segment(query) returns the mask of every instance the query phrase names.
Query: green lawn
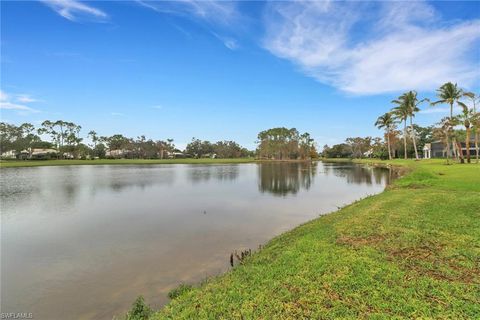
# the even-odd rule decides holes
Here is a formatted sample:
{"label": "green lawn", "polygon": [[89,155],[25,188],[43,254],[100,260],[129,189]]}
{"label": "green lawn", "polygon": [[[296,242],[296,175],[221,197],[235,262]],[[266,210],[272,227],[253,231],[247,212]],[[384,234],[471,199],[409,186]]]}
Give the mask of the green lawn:
{"label": "green lawn", "polygon": [[165,307],[154,315],[152,319],[303,319],[368,318],[379,319],[406,318],[480,319],[480,164],[445,165],[443,160],[416,161],[383,161],[382,163],[408,167],[410,172],[381,194],[369,197],[332,214],[318,218],[272,240],[260,251],[224,275],[214,278],[190,290],[185,290]]}
{"label": "green lawn", "polygon": [[256,161],[252,158],[221,159],[213,159],[207,158],[205,159],[158,159],[153,160],[135,159],[110,159],[88,160],[43,160],[9,161],[0,161],[0,168],[15,167],[49,166],[79,165],[127,165],[125,164],[133,165],[166,164],[204,164],[227,163],[246,163]]}

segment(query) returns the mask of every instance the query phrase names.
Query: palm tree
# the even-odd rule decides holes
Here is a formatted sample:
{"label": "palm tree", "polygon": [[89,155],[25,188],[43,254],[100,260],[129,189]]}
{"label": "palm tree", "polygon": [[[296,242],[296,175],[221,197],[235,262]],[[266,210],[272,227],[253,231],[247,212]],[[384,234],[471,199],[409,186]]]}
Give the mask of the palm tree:
{"label": "palm tree", "polygon": [[[453,116],[453,107],[455,103],[462,104],[459,100],[465,95],[462,89],[458,88],[457,84],[449,82],[442,85],[437,91],[437,97],[440,99],[430,104],[433,106],[439,104],[450,104],[450,121],[452,125],[454,121]],[[456,142],[454,136],[452,142],[453,147],[455,152],[455,148]]]}
{"label": "palm tree", "polygon": [[418,100],[416,91],[408,91],[401,96],[393,102],[399,104],[403,103],[407,105],[409,110],[410,128],[410,132],[413,143],[415,154],[416,159],[419,160],[418,152],[416,144],[416,137],[413,125],[413,118],[418,111],[420,111],[418,106],[422,103],[430,100],[426,99]]}
{"label": "palm tree", "polygon": [[403,137],[404,143],[404,159],[407,159],[407,139],[406,141],[407,133],[407,120],[409,117],[410,113],[409,106],[401,101],[402,100],[393,100],[392,103],[396,103],[398,105],[392,109],[392,112],[394,116],[394,118],[404,123]]}
{"label": "palm tree", "polygon": [[476,104],[480,102],[480,97],[474,93],[472,92],[468,92],[463,94],[468,97],[472,100],[473,121],[474,139],[476,154],[476,162],[479,163],[479,145],[478,145],[480,125],[480,114],[476,110]]}
{"label": "palm tree", "polygon": [[94,130],[90,130],[92,131],[88,132],[88,136],[91,140],[93,143],[93,149],[92,156],[95,157],[95,155],[97,144],[99,140],[99,138],[97,134]]}
{"label": "palm tree", "polygon": [[380,129],[385,128],[387,139],[387,144],[389,160],[392,160],[391,149],[390,137],[391,131],[394,127],[395,123],[395,120],[392,114],[393,113],[388,112],[383,115],[378,117],[377,121],[375,122],[375,126],[376,126]]}
{"label": "palm tree", "polygon": [[449,163],[449,158],[450,150],[449,137],[450,137],[452,133],[451,134],[452,127],[451,120],[449,117],[445,117],[438,123],[438,127],[433,130],[433,136],[441,140],[445,146],[447,150],[443,149],[446,151],[447,156],[446,159],[448,165]]}
{"label": "palm tree", "polygon": [[470,154],[470,139],[471,125],[474,119],[474,115],[472,110],[470,110],[467,106],[463,105],[462,106],[462,113],[456,117],[458,121],[464,125],[466,130],[466,138],[465,142],[466,150],[467,163],[471,163]]}

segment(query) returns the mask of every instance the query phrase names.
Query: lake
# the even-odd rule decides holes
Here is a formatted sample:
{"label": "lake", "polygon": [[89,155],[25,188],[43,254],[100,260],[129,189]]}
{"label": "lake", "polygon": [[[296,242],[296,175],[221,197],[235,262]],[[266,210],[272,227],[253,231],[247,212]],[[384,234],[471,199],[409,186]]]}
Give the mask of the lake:
{"label": "lake", "polygon": [[250,248],[255,249],[277,235],[294,227],[363,197],[381,192],[395,176],[391,170],[344,163],[275,163],[212,165],[124,165],[5,168],[0,170],[1,230],[1,312],[32,312],[35,319],[111,319],[115,315],[122,316],[137,296],[142,294],[151,305],[157,308],[168,302],[167,292],[181,283],[195,283],[230,269],[229,256],[232,251]]}

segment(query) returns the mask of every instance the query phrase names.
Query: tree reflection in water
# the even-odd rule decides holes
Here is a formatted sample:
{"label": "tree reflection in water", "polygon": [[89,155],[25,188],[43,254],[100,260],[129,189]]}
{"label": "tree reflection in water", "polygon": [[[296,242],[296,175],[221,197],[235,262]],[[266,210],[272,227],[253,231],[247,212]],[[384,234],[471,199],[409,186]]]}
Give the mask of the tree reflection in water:
{"label": "tree reflection in water", "polygon": [[323,174],[327,175],[332,175],[345,178],[348,184],[355,184],[378,185],[383,183],[388,184],[397,177],[395,170],[371,167],[354,164],[322,163],[312,162],[293,162],[285,163],[276,162],[272,163],[262,163],[258,165],[258,182],[259,190],[263,193],[267,192],[279,196],[285,196],[289,194],[296,194],[303,189],[308,190],[311,186],[318,172],[318,165]]}
{"label": "tree reflection in water", "polygon": [[365,165],[353,164],[344,164],[330,163],[326,162],[324,165],[324,170],[327,175],[333,174],[333,175],[346,178],[347,183],[352,184],[364,184],[371,185],[374,183],[378,185],[383,183],[385,178],[386,185],[389,185],[398,175],[395,170],[387,168],[373,167]]}
{"label": "tree reflection in water", "polygon": [[197,165],[193,165],[188,168],[187,176],[188,180],[194,183],[205,182],[211,180],[212,178],[219,181],[232,181],[238,178],[239,174],[239,167],[236,165],[209,165],[201,166]]}
{"label": "tree reflection in water", "polygon": [[277,163],[262,163],[258,165],[259,185],[259,190],[263,193],[268,192],[278,196],[285,196],[289,194],[296,194],[300,189],[304,189],[308,190],[312,184],[317,171],[317,163],[303,162]]}

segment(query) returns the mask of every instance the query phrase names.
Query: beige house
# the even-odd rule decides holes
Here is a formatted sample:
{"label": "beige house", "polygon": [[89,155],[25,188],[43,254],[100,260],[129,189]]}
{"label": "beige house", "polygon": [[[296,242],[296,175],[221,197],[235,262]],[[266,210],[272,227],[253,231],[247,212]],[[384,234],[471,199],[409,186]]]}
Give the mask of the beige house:
{"label": "beige house", "polygon": [[126,155],[128,151],[124,149],[118,149],[112,150],[108,149],[107,151],[106,149],[105,156],[108,158],[122,158]]}
{"label": "beige house", "polygon": [[1,158],[6,159],[47,159],[54,157],[56,157],[58,153],[57,150],[50,148],[32,148],[34,149],[23,150],[19,152],[15,150],[10,150],[5,152],[1,154]]}
{"label": "beige house", "polygon": [[31,149],[29,155],[29,159],[47,159],[52,157],[56,157],[58,153],[57,150],[50,148],[33,148],[35,149]]}

